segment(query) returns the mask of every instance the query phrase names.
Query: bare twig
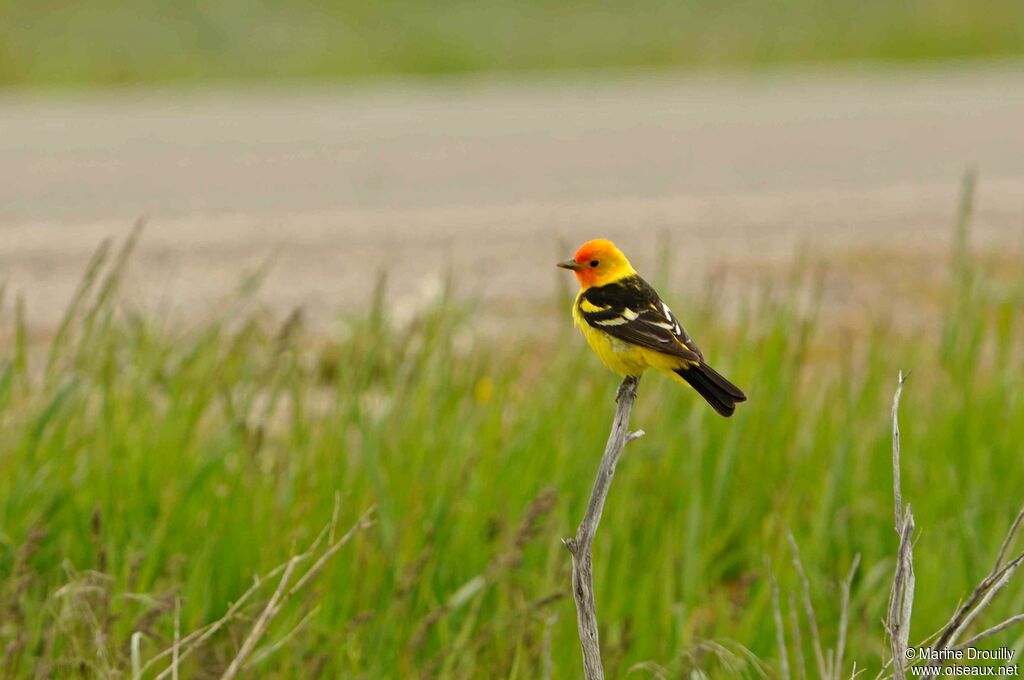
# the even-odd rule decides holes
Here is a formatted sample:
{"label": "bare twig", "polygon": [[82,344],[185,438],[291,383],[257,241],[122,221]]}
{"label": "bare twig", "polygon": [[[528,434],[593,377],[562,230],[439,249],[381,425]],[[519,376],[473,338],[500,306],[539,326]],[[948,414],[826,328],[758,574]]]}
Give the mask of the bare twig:
{"label": "bare twig", "polygon": [[[332,518],[329,525],[328,536],[328,544],[335,544],[335,531],[337,527],[337,523],[341,505],[341,496],[340,492],[336,490],[335,493],[334,505],[332,513]],[[317,541],[320,541],[319,535]]]}
{"label": "bare twig", "polygon": [[612,427],[600,465],[586,511],[574,537],[563,541],[572,556],[572,588],[577,611],[578,630],[581,642],[585,676],[587,680],[603,680],[604,674],[600,653],[599,636],[593,585],[592,562],[592,545],[618,460],[626,444],[642,436],[643,431],[629,432],[629,422],[639,380],[639,376],[627,376],[620,385],[617,395],[617,406]]}
{"label": "bare twig", "polygon": [[282,576],[275,591],[250,631],[236,655],[222,676],[221,680],[233,680],[238,674],[250,654],[266,630],[277,611],[295,567],[304,559],[306,555],[296,555],[289,560]]}
{"label": "bare twig", "polygon": [[553,666],[552,643],[553,633],[554,627],[557,622],[558,616],[557,612],[546,617],[544,621],[544,630],[541,645],[542,672],[541,674],[542,680],[552,680],[553,676]]}
{"label": "bare twig", "polygon": [[252,657],[247,666],[253,666],[257,665],[282,648],[303,628],[307,622],[321,610],[319,604],[308,611],[299,621],[296,625],[280,638],[274,642],[253,653]]}
{"label": "bare twig", "polygon": [[[902,680],[906,677],[906,652],[908,647],[914,592],[914,574],[912,560],[912,540],[914,521],[909,504],[903,507],[900,485],[900,443],[898,419],[898,408],[905,377],[901,370],[893,402],[892,414],[893,436],[893,464],[896,529],[900,537],[895,574],[890,598],[886,626],[890,638],[892,658],[882,667],[879,678],[891,664],[893,677]],[[926,677],[936,678],[947,659],[940,653],[950,649],[964,649],[1024,621],[1024,614],[1013,616],[958,645],[958,639],[990,604],[995,596],[1009,581],[1024,562],[1024,553],[1019,554],[1008,562],[1004,562],[1017,533],[1024,522],[1024,508],[1016,517],[1003,541],[992,569],[958,608],[946,625],[918,646],[929,645],[934,657],[926,664],[930,671]],[[966,194],[973,188],[973,176],[965,180]]]}
{"label": "bare twig", "polygon": [[906,651],[908,647],[915,583],[912,556],[912,535],[915,525],[909,504],[905,510],[901,523],[902,531],[899,542],[896,567],[889,603],[889,610],[886,625],[889,636],[892,656],[893,676],[898,680],[904,680],[906,671]]}
{"label": "bare twig", "polygon": [[[365,513],[341,538],[329,545],[309,569],[286,591],[293,569],[301,562],[311,556],[310,552],[296,555],[288,562],[277,588],[222,678],[222,680],[232,680],[244,666],[249,655],[265,632],[271,621],[291,598],[307,583],[320,572],[329,559],[351,540],[355,533],[372,525],[369,519],[372,509]],[[334,518],[330,533],[333,533]]]}
{"label": "bare twig", "polygon": [[130,638],[130,658],[132,669],[132,680],[141,680],[141,645],[143,634],[138,631],[134,631]]}
{"label": "bare twig", "polygon": [[895,526],[899,538],[896,567],[890,596],[886,626],[890,641],[891,658],[894,679],[904,680],[906,671],[906,651],[908,646],[915,585],[912,550],[912,537],[914,522],[909,505],[904,509],[901,492],[900,437],[898,419],[899,404],[906,375],[900,370],[898,374],[897,388],[894,394],[892,410],[892,454]]}
{"label": "bare twig", "polygon": [[[180,654],[179,662],[188,657],[193,651],[201,646],[225,625],[235,618],[248,601],[263,585],[268,580],[274,578],[284,570],[287,564],[282,564],[269,572],[261,579],[257,578],[252,585],[233,603],[229,607],[226,613],[219,619],[188,634],[180,640],[180,647],[185,650]],[[150,659],[140,668],[139,675],[144,674],[152,665],[173,654],[173,647],[164,650]],[[170,674],[170,667],[157,676],[157,680],[165,680]]]}
{"label": "bare twig", "polygon": [[769,566],[769,574],[771,582],[773,615],[776,629],[776,641],[780,658],[779,664],[780,668],[780,678],[783,680],[789,680],[791,679],[785,635],[785,628],[782,615],[779,598],[779,587],[776,579]]}
{"label": "bare twig", "polygon": [[[1024,562],[1024,552],[1018,555],[1003,566],[1003,561],[1024,519],[1024,508],[1016,517],[1003,541],[995,563],[988,576],[983,579],[954,614],[950,620],[938,633],[934,648],[938,650],[948,649],[955,645],[959,637],[982,611],[990,604],[993,598],[1006,584]],[[987,636],[1000,631],[990,629],[979,635]],[[1007,621],[1013,621],[1018,617],[1013,617]],[[1014,624],[1009,622],[1006,627]]]}
{"label": "bare twig", "polygon": [[1011,544],[1024,519],[1024,508],[1022,508],[1012,524],[1002,544],[993,569],[997,569],[1001,566]]}
{"label": "bare twig", "polygon": [[[288,564],[286,562],[279,565],[261,577],[257,576],[251,586],[234,602],[230,606],[221,618],[188,634],[179,643],[184,648],[180,661],[184,659],[201,646],[221,629],[225,625],[236,617],[250,599],[265,583],[281,574]],[[333,535],[339,500],[337,495],[335,509],[331,524],[324,527],[307,549],[307,553],[315,552],[323,541],[329,534]],[[173,648],[168,648],[157,654],[142,666],[140,673],[144,673],[154,664],[172,654]],[[156,680],[164,680],[169,674],[169,668],[157,676]]]}
{"label": "bare twig", "polygon": [[371,518],[375,508],[369,508],[346,533],[337,540],[330,544],[312,566],[305,572],[288,592],[285,598],[285,602],[321,571],[330,558],[352,539],[355,534],[373,526],[374,522]]}
{"label": "bare twig", "polygon": [[180,620],[181,614],[181,601],[180,597],[175,597],[175,604],[174,637],[172,651],[172,663],[171,667],[172,675],[172,680],[178,680],[179,676],[179,668],[180,660],[179,655],[181,632]]}
{"label": "bare twig", "polygon": [[1024,552],[1001,568],[994,569],[975,589],[946,625],[941,631],[934,646],[938,650],[944,650],[955,644],[959,636],[990,603],[995,594],[1004,586],[1024,562]]}
{"label": "bare twig", "polygon": [[901,490],[900,437],[898,418],[899,404],[905,379],[905,377],[901,369],[898,373],[898,384],[893,398],[892,411],[893,478],[895,515],[895,527],[897,535],[902,535],[903,531],[902,522],[903,510]]}
{"label": "bare twig", "polygon": [[[978,634],[963,644],[957,645],[957,641],[979,615],[990,605],[993,598],[1009,581],[1024,562],[1024,552],[1000,568],[1000,564],[1006,549],[1021,523],[1015,520],[1004,542],[995,566],[990,574],[980,582],[964,603],[959,607],[949,622],[938,632],[932,636],[936,640],[932,647],[933,651],[943,651],[949,649],[962,649],[1024,621],[1024,614],[1014,616]],[[941,654],[927,664],[931,669],[930,674],[924,677],[935,678],[947,660]]]}
{"label": "bare twig", "polygon": [[805,680],[806,676],[806,671],[802,638],[799,620],[799,614],[794,593],[789,591],[789,604],[790,622],[793,635],[794,659],[797,680]]}
{"label": "bare twig", "polygon": [[839,626],[839,630],[836,649],[834,676],[835,680],[840,680],[848,630],[849,605],[852,583],[861,559],[860,554],[856,553],[847,576],[842,588]]}
{"label": "bare twig", "polygon": [[[281,575],[277,590],[261,615],[260,619],[269,611],[271,620],[298,590],[319,572],[330,558],[358,532],[371,527],[374,523],[371,517],[375,509],[369,508],[346,533],[335,541],[329,543],[317,560],[282,597],[278,592],[289,582],[296,563],[312,557],[326,538],[334,533],[337,515],[332,518],[332,522],[321,531],[307,550],[290,558],[260,578],[232,604],[220,619],[191,633],[180,639],[179,644],[180,652],[178,662],[182,662],[228,623],[238,617],[245,604],[268,581]],[[161,652],[148,661],[141,669],[143,673],[155,663],[173,654],[173,647]],[[172,675],[172,668],[168,667],[156,676],[156,680],[165,680]],[[247,665],[243,663],[236,673]],[[275,607],[268,611],[271,602]],[[260,641],[258,636],[252,644]],[[253,652],[251,648],[245,654]],[[274,602],[274,596],[279,600]]]}
{"label": "bare twig", "polygon": [[[842,585],[838,634],[836,648],[823,650],[815,613],[810,599],[809,580],[804,570],[795,540],[790,533],[787,537],[793,556],[793,563],[801,580],[804,610],[810,628],[819,676],[828,680],[838,680],[842,677],[848,631],[850,595],[853,581],[860,563],[860,553],[855,555],[847,575]],[[771,584],[772,609],[776,632],[776,644],[779,650],[779,676],[784,680],[791,678],[791,671],[795,673],[797,680],[804,680],[806,673],[798,606],[794,594],[789,592],[789,611],[794,653],[793,666],[790,666],[781,608],[779,587],[769,564],[768,571]]]}
{"label": "bare twig", "polygon": [[1024,614],[1018,614],[974,636],[963,643],[957,646],[957,649],[962,650],[976,645],[983,640],[991,636],[1008,629],[1016,624],[1024,622]]}
{"label": "bare twig", "polygon": [[813,646],[819,677],[824,678],[830,677],[822,647],[819,630],[810,592],[810,583],[800,558],[799,548],[791,532],[787,532],[787,537],[793,556],[793,563],[801,582],[803,603]]}

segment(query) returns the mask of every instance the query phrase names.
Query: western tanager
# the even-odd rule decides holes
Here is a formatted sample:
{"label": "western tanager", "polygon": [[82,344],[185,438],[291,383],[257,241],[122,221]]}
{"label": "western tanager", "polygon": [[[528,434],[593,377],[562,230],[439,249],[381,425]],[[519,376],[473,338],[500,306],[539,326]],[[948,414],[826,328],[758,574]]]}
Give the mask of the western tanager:
{"label": "western tanager", "polygon": [[572,317],[590,346],[606,366],[618,374],[638,376],[648,368],[653,368],[691,386],[720,414],[727,417],[734,413],[736,403],[746,400],[745,393],[704,362],[702,353],[652,286],[639,276],[623,253],[608,239],[596,239],[583,244],[572,258],[556,265],[573,271],[582,287],[573,304]]}

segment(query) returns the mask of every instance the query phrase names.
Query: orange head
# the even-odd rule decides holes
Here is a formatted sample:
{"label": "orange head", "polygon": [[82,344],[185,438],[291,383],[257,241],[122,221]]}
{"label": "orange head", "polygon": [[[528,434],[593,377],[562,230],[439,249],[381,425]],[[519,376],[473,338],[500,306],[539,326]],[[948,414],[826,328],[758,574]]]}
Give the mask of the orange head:
{"label": "orange head", "polygon": [[594,239],[583,244],[577,251],[573,259],[558,263],[558,267],[573,270],[582,288],[605,285],[632,275],[636,273],[626,257],[609,239]]}

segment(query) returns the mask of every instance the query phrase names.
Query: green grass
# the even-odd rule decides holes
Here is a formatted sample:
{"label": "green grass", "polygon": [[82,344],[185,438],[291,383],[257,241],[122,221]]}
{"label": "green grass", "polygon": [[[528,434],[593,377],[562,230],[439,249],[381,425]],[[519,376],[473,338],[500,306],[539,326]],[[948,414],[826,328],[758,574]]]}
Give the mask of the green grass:
{"label": "green grass", "polygon": [[[183,634],[215,620],[261,575],[309,544],[338,508],[339,531],[375,505],[376,526],[359,533],[275,619],[259,649],[264,650],[312,613],[289,640],[247,672],[249,677],[451,678],[540,678],[548,648],[556,677],[578,677],[580,660],[569,583],[570,557],[560,543],[581,517],[611,419],[616,378],[600,368],[571,328],[556,338],[494,341],[472,333],[474,312],[445,296],[410,325],[397,328],[385,315],[382,294],[364,315],[342,318],[329,338],[241,311],[189,328],[125,306],[118,295],[120,259],[101,251],[48,354],[30,351],[15,303],[4,306],[0,377],[0,637],[8,677],[130,677],[130,636],[140,630],[142,663],[172,644],[177,597]],[[707,641],[742,655],[742,644],[770,670],[777,661],[766,561],[780,580],[784,610],[798,587],[784,538],[790,528],[803,551],[826,646],[836,639],[840,582],[856,552],[864,559],[853,585],[848,657],[873,675],[886,650],[881,624],[894,562],[889,410],[898,367],[912,370],[902,404],[904,498],[912,504],[920,529],[916,549],[917,591],[912,641],[933,632],[987,570],[1024,495],[1024,394],[1024,278],[996,276],[982,259],[955,257],[948,294],[930,322],[909,330],[880,310],[853,337],[840,338],[823,315],[797,309],[793,299],[809,283],[799,277],[751,292],[734,325],[717,320],[715,294],[670,296],[718,367],[746,389],[751,399],[731,421],[719,418],[690,392],[655,376],[642,381],[633,423],[649,435],[630,445],[620,465],[594,548],[595,579],[608,677],[666,677],[683,677],[690,666],[704,667],[712,677],[733,677]],[[271,579],[247,608],[184,664],[183,677],[216,677],[227,666],[277,583]],[[1000,595],[982,626],[1024,609],[1024,590],[1015,583]],[[1017,641],[1013,632],[991,639],[993,645]],[[563,299],[549,310],[568,319]]]}
{"label": "green grass", "polygon": [[1024,53],[1024,6],[1016,0],[887,1],[733,0],[729,2],[642,0],[632,3],[551,0],[471,2],[461,0],[421,3],[404,0],[362,1],[304,0],[292,3],[209,0],[202,2],[98,0],[90,3],[0,1],[0,84],[92,84],[235,79],[311,79],[399,74],[435,74],[556,69],[703,66],[733,66],[859,60],[893,61],[1018,56]]}

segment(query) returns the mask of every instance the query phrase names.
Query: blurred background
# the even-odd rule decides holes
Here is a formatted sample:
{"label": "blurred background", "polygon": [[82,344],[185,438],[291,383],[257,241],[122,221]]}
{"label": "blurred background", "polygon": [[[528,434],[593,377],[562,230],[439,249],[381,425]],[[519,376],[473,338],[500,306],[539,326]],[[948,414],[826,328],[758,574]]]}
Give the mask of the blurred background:
{"label": "blurred background", "polygon": [[[372,505],[375,519],[274,620],[245,664],[243,677],[458,678],[578,678],[579,658],[564,538],[580,519],[608,426],[616,380],[585,351],[567,313],[576,283],[552,266],[590,237],[612,237],[662,292],[711,361],[752,396],[731,421],[719,419],[689,391],[652,376],[641,385],[635,422],[649,432],[623,459],[595,546],[598,609],[610,678],[783,677],[784,658],[798,677],[832,677],[816,666],[787,532],[801,548],[825,648],[838,650],[843,619],[850,625],[842,674],[883,667],[889,653],[882,626],[895,555],[889,413],[897,368],[913,369],[904,397],[904,489],[921,529],[912,642],[935,632],[988,569],[1022,500],[1024,306],[1024,3],[1015,0],[582,2],[126,0],[0,0],[0,643],[5,677],[166,677],[175,631],[207,630],[248,587],[331,524],[339,533]],[[189,652],[182,677],[220,677],[270,597],[274,577]],[[975,624],[980,630],[1024,609],[1024,590],[1014,581]],[[778,578],[789,652],[778,649],[770,574]],[[986,642],[1024,650],[1024,638],[1011,629]],[[856,555],[848,612],[839,592]]]}
{"label": "blurred background", "polygon": [[734,0],[726,3],[641,1],[634,3],[552,1],[471,3],[446,0],[429,5],[401,0],[375,3],[311,1],[289,4],[229,0],[183,3],[156,0],[144,3],[98,2],[82,8],[62,3],[3,3],[4,31],[0,73],[5,84],[85,86],[238,80],[336,81],[386,76],[535,72],[570,69],[748,67],[853,61],[906,63],[1019,56],[1022,50],[1024,9],[1010,0],[993,0],[980,4],[951,0],[940,2],[831,2]]}
{"label": "blurred background", "polygon": [[[321,321],[348,300],[337,291],[367,292],[375,271],[391,268],[410,305],[452,267],[468,287],[516,314],[515,303],[551,291],[548,263],[594,235],[617,237],[635,258],[654,257],[658,232],[673,234],[681,286],[693,283],[718,266],[742,272],[790,257],[799,244],[826,251],[912,243],[914,252],[937,244],[936,226],[953,213],[958,177],[973,164],[983,179],[978,226],[982,239],[1005,234],[1022,205],[1024,90],[1024,9],[1019,2],[648,2],[640,3],[511,2],[251,3],[216,0],[204,2],[1,3],[0,8],[0,261],[7,279],[27,297],[32,329],[52,328],[88,255],[104,235],[124,232],[142,215],[150,221],[138,291],[146,300],[191,313],[274,252],[266,301],[284,312],[299,305]],[[516,260],[516,267],[494,265],[488,250]]]}

